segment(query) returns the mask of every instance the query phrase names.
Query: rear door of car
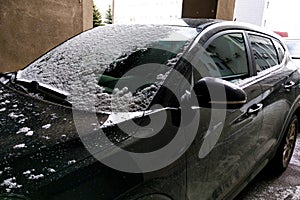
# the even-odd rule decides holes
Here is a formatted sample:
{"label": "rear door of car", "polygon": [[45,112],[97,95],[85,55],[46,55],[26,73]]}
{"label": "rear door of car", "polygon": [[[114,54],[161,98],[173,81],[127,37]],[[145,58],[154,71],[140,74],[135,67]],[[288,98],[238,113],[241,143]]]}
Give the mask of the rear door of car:
{"label": "rear door of car", "polygon": [[249,41],[251,48],[253,61],[255,66],[256,74],[257,72],[256,78],[262,89],[262,94],[263,98],[262,102],[263,120],[261,129],[257,132],[258,136],[258,143],[259,147],[255,151],[255,156],[256,160],[261,160],[270,152],[277,143],[283,128],[285,121],[288,120],[289,113],[295,98],[295,91],[299,82],[299,78],[297,68],[290,60],[284,46],[279,39],[263,34],[249,31],[248,34]]}
{"label": "rear door of car", "polygon": [[200,113],[200,118],[199,129],[195,141],[187,152],[187,195],[188,199],[219,199],[226,198],[222,195],[228,194],[241,185],[251,172],[255,164],[255,157],[254,153],[258,147],[257,142],[257,133],[261,128],[263,116],[261,110],[262,103],[261,86],[253,77],[254,73],[253,64],[251,61],[249,45],[244,31],[238,30],[226,30],[210,36],[206,35],[202,37],[211,37],[204,44],[204,52],[200,42],[198,49],[193,51],[194,55],[193,66],[197,69],[194,73],[194,83],[203,77],[209,76],[216,77],[229,81],[243,88],[247,95],[247,103],[239,109],[213,109],[200,107],[194,111]]}

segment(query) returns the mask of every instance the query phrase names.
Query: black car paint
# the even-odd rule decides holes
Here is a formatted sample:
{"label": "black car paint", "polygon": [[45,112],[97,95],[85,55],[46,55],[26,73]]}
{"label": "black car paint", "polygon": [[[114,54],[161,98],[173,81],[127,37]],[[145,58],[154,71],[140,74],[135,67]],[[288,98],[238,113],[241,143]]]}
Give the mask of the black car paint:
{"label": "black car paint", "polygon": [[[248,53],[248,58],[251,76],[257,77],[241,87],[247,92],[248,102],[240,109],[226,111],[225,127],[215,148],[200,162],[198,155],[203,139],[203,132],[206,132],[211,109],[205,108],[200,108],[201,116],[205,116],[201,123],[197,137],[186,153],[170,166],[156,172],[141,174],[131,174],[116,171],[105,166],[91,156],[81,143],[72,118],[72,110],[66,107],[35,99],[1,84],[2,100],[9,100],[6,111],[2,112],[7,115],[15,110],[13,105],[18,104],[18,108],[22,108],[22,113],[28,113],[26,123],[33,126],[34,136],[25,138],[28,148],[16,151],[11,148],[16,144],[24,142],[24,136],[15,133],[25,124],[16,125],[17,120],[8,118],[0,119],[2,132],[5,139],[1,139],[1,159],[0,170],[13,165],[12,170],[4,171],[0,178],[14,176],[19,177],[23,176],[22,172],[35,168],[34,174],[44,173],[46,177],[42,180],[30,180],[21,178],[22,187],[13,191],[17,194],[23,194],[34,199],[56,199],[65,198],[80,199],[84,198],[95,199],[129,198],[129,199],[141,197],[148,194],[165,194],[174,199],[195,199],[207,197],[208,199],[223,198],[230,198],[245,185],[240,183],[250,181],[262,168],[275,152],[276,148],[289,121],[293,114],[298,112],[299,103],[299,81],[298,68],[289,63],[289,67],[282,66],[271,74],[257,75],[253,66],[254,58]],[[223,26],[216,23],[204,28],[199,37],[194,41],[205,45],[208,39],[219,33],[233,29],[239,31],[258,31],[246,26],[227,25]],[[282,107],[282,105],[286,107],[285,111],[279,110],[276,115],[280,115],[281,125],[272,121],[266,123],[267,117],[272,117],[274,108]],[[175,118],[180,113],[173,110],[167,110],[170,117],[169,125],[176,129],[178,122]],[[161,92],[158,101],[163,102],[168,102],[167,106],[174,105],[169,96]],[[251,107],[259,103],[263,104],[262,110],[252,114],[247,113]],[[265,146],[266,154],[258,154],[259,145]],[[82,112],[83,122],[89,121],[89,113]],[[279,133],[272,135],[268,134],[270,125]],[[211,191],[207,190],[206,194],[202,193],[204,188],[211,186],[216,188]],[[55,124],[46,130],[41,127],[48,123]],[[272,144],[266,143],[266,136],[273,139],[276,134]],[[283,88],[292,80],[295,84],[290,88]],[[55,173],[47,173],[47,168],[55,168]],[[147,116],[143,116],[139,122],[148,121]],[[242,155],[247,155],[247,162],[241,160]],[[140,146],[133,144],[133,149],[137,150]],[[76,162],[68,165],[69,160],[76,160]],[[213,170],[214,177],[207,176],[213,172],[209,170]],[[271,76],[272,81],[263,79]],[[181,69],[178,65],[178,71],[184,71],[187,69]],[[210,163],[209,167],[200,163]],[[185,72],[186,77],[189,77],[189,72]],[[93,125],[88,131],[93,132]],[[125,139],[120,135],[120,142]],[[126,195],[118,196],[127,191]],[[1,187],[1,193],[6,192]],[[285,64],[290,62],[288,57]],[[193,52],[191,48],[187,53]],[[285,99],[286,94],[290,95]],[[55,112],[55,117],[51,118]],[[272,148],[267,147],[271,144]],[[191,112],[199,112],[195,110]]]}

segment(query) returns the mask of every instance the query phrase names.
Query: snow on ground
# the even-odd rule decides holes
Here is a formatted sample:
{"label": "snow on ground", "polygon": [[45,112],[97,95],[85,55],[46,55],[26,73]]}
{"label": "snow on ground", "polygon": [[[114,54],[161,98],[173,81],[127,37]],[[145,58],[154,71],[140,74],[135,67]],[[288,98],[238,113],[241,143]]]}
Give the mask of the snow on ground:
{"label": "snow on ground", "polygon": [[299,133],[298,138],[296,142],[296,146],[294,150],[293,156],[290,162],[290,164],[295,165],[300,167],[300,135]]}
{"label": "snow on ground", "polygon": [[300,200],[300,136],[299,134],[297,140],[296,145],[293,156],[287,170],[279,177],[270,177],[269,175],[261,174],[254,180],[249,185],[237,198],[236,200]]}

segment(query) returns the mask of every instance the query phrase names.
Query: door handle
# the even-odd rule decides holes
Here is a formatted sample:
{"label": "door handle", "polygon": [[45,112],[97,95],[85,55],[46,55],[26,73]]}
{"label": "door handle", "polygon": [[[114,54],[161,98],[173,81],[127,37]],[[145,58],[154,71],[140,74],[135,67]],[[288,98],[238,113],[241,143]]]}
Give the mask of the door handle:
{"label": "door handle", "polygon": [[262,109],[263,105],[264,104],[259,103],[257,104],[256,104],[250,107],[248,111],[249,114],[253,114],[258,112]]}
{"label": "door handle", "polygon": [[287,89],[289,89],[295,85],[295,82],[291,81],[289,81],[289,82],[285,84],[284,88]]}

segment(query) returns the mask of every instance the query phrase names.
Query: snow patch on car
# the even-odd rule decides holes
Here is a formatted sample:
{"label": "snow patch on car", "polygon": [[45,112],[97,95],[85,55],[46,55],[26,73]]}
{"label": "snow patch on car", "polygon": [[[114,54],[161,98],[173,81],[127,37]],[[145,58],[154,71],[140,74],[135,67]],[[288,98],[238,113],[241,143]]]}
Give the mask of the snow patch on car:
{"label": "snow patch on car", "polygon": [[43,125],[42,128],[45,129],[49,129],[51,126],[51,124],[45,124],[47,125]]}
{"label": "snow patch on car", "polygon": [[33,136],[34,132],[33,131],[29,131],[24,135],[27,136]]}
{"label": "snow patch on car", "polygon": [[16,145],[12,148],[14,149],[18,149],[27,148],[27,146],[23,143],[21,144]]}
{"label": "snow patch on car", "polygon": [[24,127],[20,129],[16,132],[16,134],[25,133],[29,132],[31,129],[27,127]]}
{"label": "snow patch on car", "polygon": [[30,180],[37,180],[45,177],[43,176],[45,175],[41,174],[37,175],[31,174],[30,175],[28,178]]}
{"label": "snow patch on car", "polygon": [[16,182],[16,178],[14,177],[10,177],[12,178],[5,179],[0,185],[0,186],[4,186],[6,187],[6,191],[9,192],[11,191],[11,189],[21,188],[23,186],[21,185]]}
{"label": "snow patch on car", "polygon": [[51,168],[47,168],[47,171],[50,173],[55,173],[57,171],[55,169]]}
{"label": "snow patch on car", "polygon": [[24,117],[24,115],[22,114],[17,114],[13,112],[8,115],[8,116],[14,119],[21,118],[19,117]]}
{"label": "snow patch on car", "polygon": [[71,160],[66,163],[69,165],[76,163],[76,160]]}

